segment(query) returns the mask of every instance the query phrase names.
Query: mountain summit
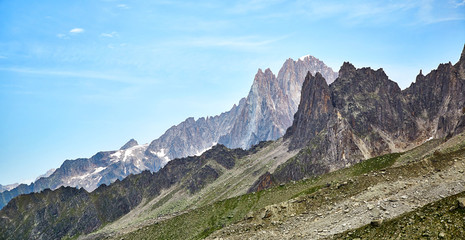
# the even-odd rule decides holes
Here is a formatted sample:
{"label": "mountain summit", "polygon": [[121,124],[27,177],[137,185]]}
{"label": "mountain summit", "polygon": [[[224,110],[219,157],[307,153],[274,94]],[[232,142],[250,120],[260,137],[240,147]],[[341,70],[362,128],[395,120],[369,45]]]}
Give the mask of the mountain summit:
{"label": "mountain summit", "polygon": [[139,145],[138,142],[134,139],[130,139],[127,143],[120,148],[120,150],[125,150],[135,146]]}
{"label": "mountain summit", "polygon": [[218,142],[223,144],[230,148],[243,148],[247,149],[261,141],[270,140],[275,140],[284,135],[287,129],[292,123],[294,114],[297,110],[300,99],[302,87],[307,72],[315,73],[320,72],[330,83],[337,77],[336,73],[317,58],[308,55],[295,61],[292,59],[287,59],[276,77],[269,68],[263,72],[260,68],[255,76],[251,89],[245,101],[244,107],[235,122],[230,133],[220,137]]}

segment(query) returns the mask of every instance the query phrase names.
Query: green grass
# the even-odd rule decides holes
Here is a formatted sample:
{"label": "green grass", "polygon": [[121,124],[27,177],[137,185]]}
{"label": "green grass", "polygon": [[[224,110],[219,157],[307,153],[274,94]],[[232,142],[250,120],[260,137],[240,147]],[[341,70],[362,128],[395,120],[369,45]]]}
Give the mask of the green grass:
{"label": "green grass", "polygon": [[302,183],[291,184],[292,186],[277,187],[255,193],[247,194],[217,202],[191,211],[187,213],[159,223],[154,225],[149,226],[124,236],[125,239],[200,239],[204,238],[213,232],[235,222],[243,219],[249,212],[258,210],[266,206],[291,199],[294,195],[298,194],[307,188],[304,180]]}
{"label": "green grass", "polygon": [[352,175],[356,176],[374,171],[376,171],[392,166],[395,162],[402,154],[400,153],[391,153],[393,154],[388,154],[373,158],[366,160],[354,165],[355,166],[351,167],[352,171]]}

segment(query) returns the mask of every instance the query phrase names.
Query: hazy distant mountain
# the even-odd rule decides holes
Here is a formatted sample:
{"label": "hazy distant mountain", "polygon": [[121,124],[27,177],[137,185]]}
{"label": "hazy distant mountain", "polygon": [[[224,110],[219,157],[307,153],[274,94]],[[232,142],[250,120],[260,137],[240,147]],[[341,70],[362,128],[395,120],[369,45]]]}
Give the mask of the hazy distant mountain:
{"label": "hazy distant mountain", "polygon": [[53,168],[47,171],[47,172],[43,174],[38,176],[35,180],[36,181],[40,179],[40,178],[44,178],[48,177],[55,172],[56,168]]}
{"label": "hazy distant mountain", "polygon": [[6,191],[10,190],[18,186],[19,185],[21,184],[18,183],[13,183],[15,184],[1,185],[0,183],[0,193]]}
{"label": "hazy distant mountain", "polygon": [[21,184],[16,187],[0,193],[0,208],[7,204],[9,200],[21,194],[26,194],[32,192],[38,192],[48,188],[53,190],[63,186],[68,186],[80,188],[84,188],[89,191],[93,191],[97,187],[102,184],[109,184],[118,179],[122,179],[130,174],[137,174],[144,170],[157,171],[168,162],[155,156],[144,154],[148,144],[138,146],[136,141],[132,139],[122,147],[121,150],[113,151],[100,152],[89,158],[81,158],[73,160],[66,160],[59,168],[50,170],[31,184]]}

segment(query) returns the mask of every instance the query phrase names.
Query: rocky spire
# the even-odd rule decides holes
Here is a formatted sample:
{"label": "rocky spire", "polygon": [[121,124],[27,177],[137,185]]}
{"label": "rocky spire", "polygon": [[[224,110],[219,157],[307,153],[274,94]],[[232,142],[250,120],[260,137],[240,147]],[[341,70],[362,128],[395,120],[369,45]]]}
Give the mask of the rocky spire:
{"label": "rocky spire", "polygon": [[318,71],[314,77],[309,71],[305,80],[302,89],[302,95],[298,110],[294,117],[294,121],[291,127],[286,131],[285,138],[291,137],[290,149],[296,149],[304,146],[307,142],[321,131],[325,127],[330,115],[333,111],[333,107],[331,101],[331,95],[329,87],[326,81]]}
{"label": "rocky spire", "polygon": [[352,75],[356,70],[355,66],[353,65],[349,62],[344,62],[339,71],[338,76],[340,78],[347,78],[347,79],[351,77]]}

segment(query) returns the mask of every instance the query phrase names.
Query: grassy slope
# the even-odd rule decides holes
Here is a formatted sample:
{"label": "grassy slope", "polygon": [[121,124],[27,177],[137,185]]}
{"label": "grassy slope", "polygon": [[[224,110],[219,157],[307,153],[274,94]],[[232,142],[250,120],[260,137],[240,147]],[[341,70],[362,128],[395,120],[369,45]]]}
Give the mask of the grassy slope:
{"label": "grassy slope", "polygon": [[[381,156],[364,161],[349,168],[343,169],[314,178],[287,184],[283,186],[279,186],[253,194],[246,194],[221,201],[195,209],[179,216],[148,226],[123,236],[126,239],[200,239],[223,227],[242,220],[249,216],[256,215],[267,206],[283,202],[300,196],[309,199],[304,207],[296,210],[295,214],[321,207],[327,201],[338,201],[363,192],[369,187],[383,181],[387,178],[393,179],[399,176],[418,176],[426,173],[432,169],[446,168],[453,156],[465,154],[464,144],[465,140],[465,135],[461,135],[442,145],[442,140],[432,140],[416,148],[404,153],[394,153]],[[367,173],[379,171],[383,169],[383,177]],[[441,149],[442,154],[434,155],[435,149]]]}
{"label": "grassy slope", "polygon": [[361,174],[391,166],[394,162],[401,154],[396,153],[382,156],[364,161],[350,168],[337,171],[317,178],[305,180],[276,187],[255,193],[243,195],[225,200],[193,210],[187,213],[145,228],[139,230],[124,236],[124,239],[200,239],[205,237],[214,231],[237,221],[244,219],[249,212],[257,211],[267,206],[310,194],[322,188],[326,188],[327,184],[342,181]]}

